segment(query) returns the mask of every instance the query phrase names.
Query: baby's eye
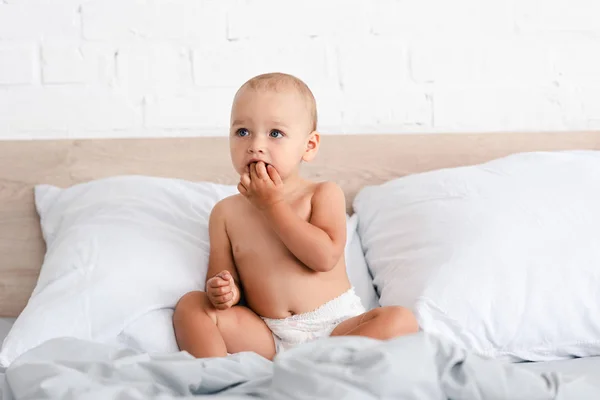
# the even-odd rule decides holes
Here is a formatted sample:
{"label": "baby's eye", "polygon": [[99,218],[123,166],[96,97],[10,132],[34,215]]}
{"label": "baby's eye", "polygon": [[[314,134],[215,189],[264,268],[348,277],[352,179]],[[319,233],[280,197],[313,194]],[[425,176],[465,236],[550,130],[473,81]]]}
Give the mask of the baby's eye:
{"label": "baby's eye", "polygon": [[281,131],[277,130],[273,130],[270,132],[270,136],[274,138],[276,138],[283,137],[283,133]]}
{"label": "baby's eye", "polygon": [[241,137],[247,136],[249,134],[248,130],[244,128],[241,128],[236,131],[236,134]]}

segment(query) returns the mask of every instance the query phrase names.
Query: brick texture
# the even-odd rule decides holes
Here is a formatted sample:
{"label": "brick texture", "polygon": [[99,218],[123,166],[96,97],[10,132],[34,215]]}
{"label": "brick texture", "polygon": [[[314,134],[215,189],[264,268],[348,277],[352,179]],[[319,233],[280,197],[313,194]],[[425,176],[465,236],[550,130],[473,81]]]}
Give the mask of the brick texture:
{"label": "brick texture", "polygon": [[600,129],[600,3],[596,0],[427,0],[413,2],[398,0],[312,0],[292,2],[266,0],[0,0],[0,139],[16,138],[227,135],[232,94],[246,79],[263,72],[280,71],[296,74],[310,85],[318,101],[320,129],[326,133],[386,133]]}

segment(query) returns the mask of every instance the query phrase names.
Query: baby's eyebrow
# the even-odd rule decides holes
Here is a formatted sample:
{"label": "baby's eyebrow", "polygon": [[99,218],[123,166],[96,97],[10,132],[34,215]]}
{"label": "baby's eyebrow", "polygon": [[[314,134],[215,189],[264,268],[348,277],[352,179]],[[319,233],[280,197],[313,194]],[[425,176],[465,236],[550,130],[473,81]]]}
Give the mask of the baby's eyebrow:
{"label": "baby's eyebrow", "polygon": [[240,120],[234,120],[232,124],[232,126],[243,125],[244,125],[244,121]]}
{"label": "baby's eyebrow", "polygon": [[284,122],[275,120],[271,122],[273,123],[272,124],[276,126],[285,127],[283,128],[288,128],[288,124],[287,126]]}

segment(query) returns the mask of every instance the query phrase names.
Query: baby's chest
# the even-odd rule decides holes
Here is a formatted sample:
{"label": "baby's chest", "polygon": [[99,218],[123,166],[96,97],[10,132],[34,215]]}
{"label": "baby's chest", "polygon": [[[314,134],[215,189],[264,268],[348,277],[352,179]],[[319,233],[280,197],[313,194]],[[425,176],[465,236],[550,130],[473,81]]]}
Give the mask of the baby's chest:
{"label": "baby's chest", "polygon": [[[282,252],[286,252],[285,246],[277,234],[274,225],[276,222],[270,221],[264,216],[251,209],[247,212],[241,213],[228,225],[228,232],[230,239],[232,251],[236,259],[261,255],[275,254]],[[300,217],[303,221],[308,221],[310,217],[310,209],[306,207],[294,207],[292,209],[295,215]]]}
{"label": "baby's chest", "polygon": [[229,234],[233,253],[235,257],[249,256],[264,253],[266,249],[272,248],[278,245],[280,241],[275,233],[264,221],[248,218],[237,222]]}

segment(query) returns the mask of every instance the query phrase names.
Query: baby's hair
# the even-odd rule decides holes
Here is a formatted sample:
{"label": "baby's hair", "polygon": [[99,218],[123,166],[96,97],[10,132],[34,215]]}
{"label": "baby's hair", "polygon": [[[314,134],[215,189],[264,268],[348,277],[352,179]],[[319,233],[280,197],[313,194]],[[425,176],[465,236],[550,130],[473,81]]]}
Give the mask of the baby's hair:
{"label": "baby's hair", "polygon": [[316,102],[313,94],[309,87],[301,79],[289,74],[281,73],[275,72],[277,73],[268,73],[259,75],[252,78],[242,85],[240,89],[247,87],[256,90],[271,90],[276,91],[284,87],[289,87],[291,86],[299,92],[305,99],[312,119],[311,123],[312,131],[317,130],[317,115]]}

